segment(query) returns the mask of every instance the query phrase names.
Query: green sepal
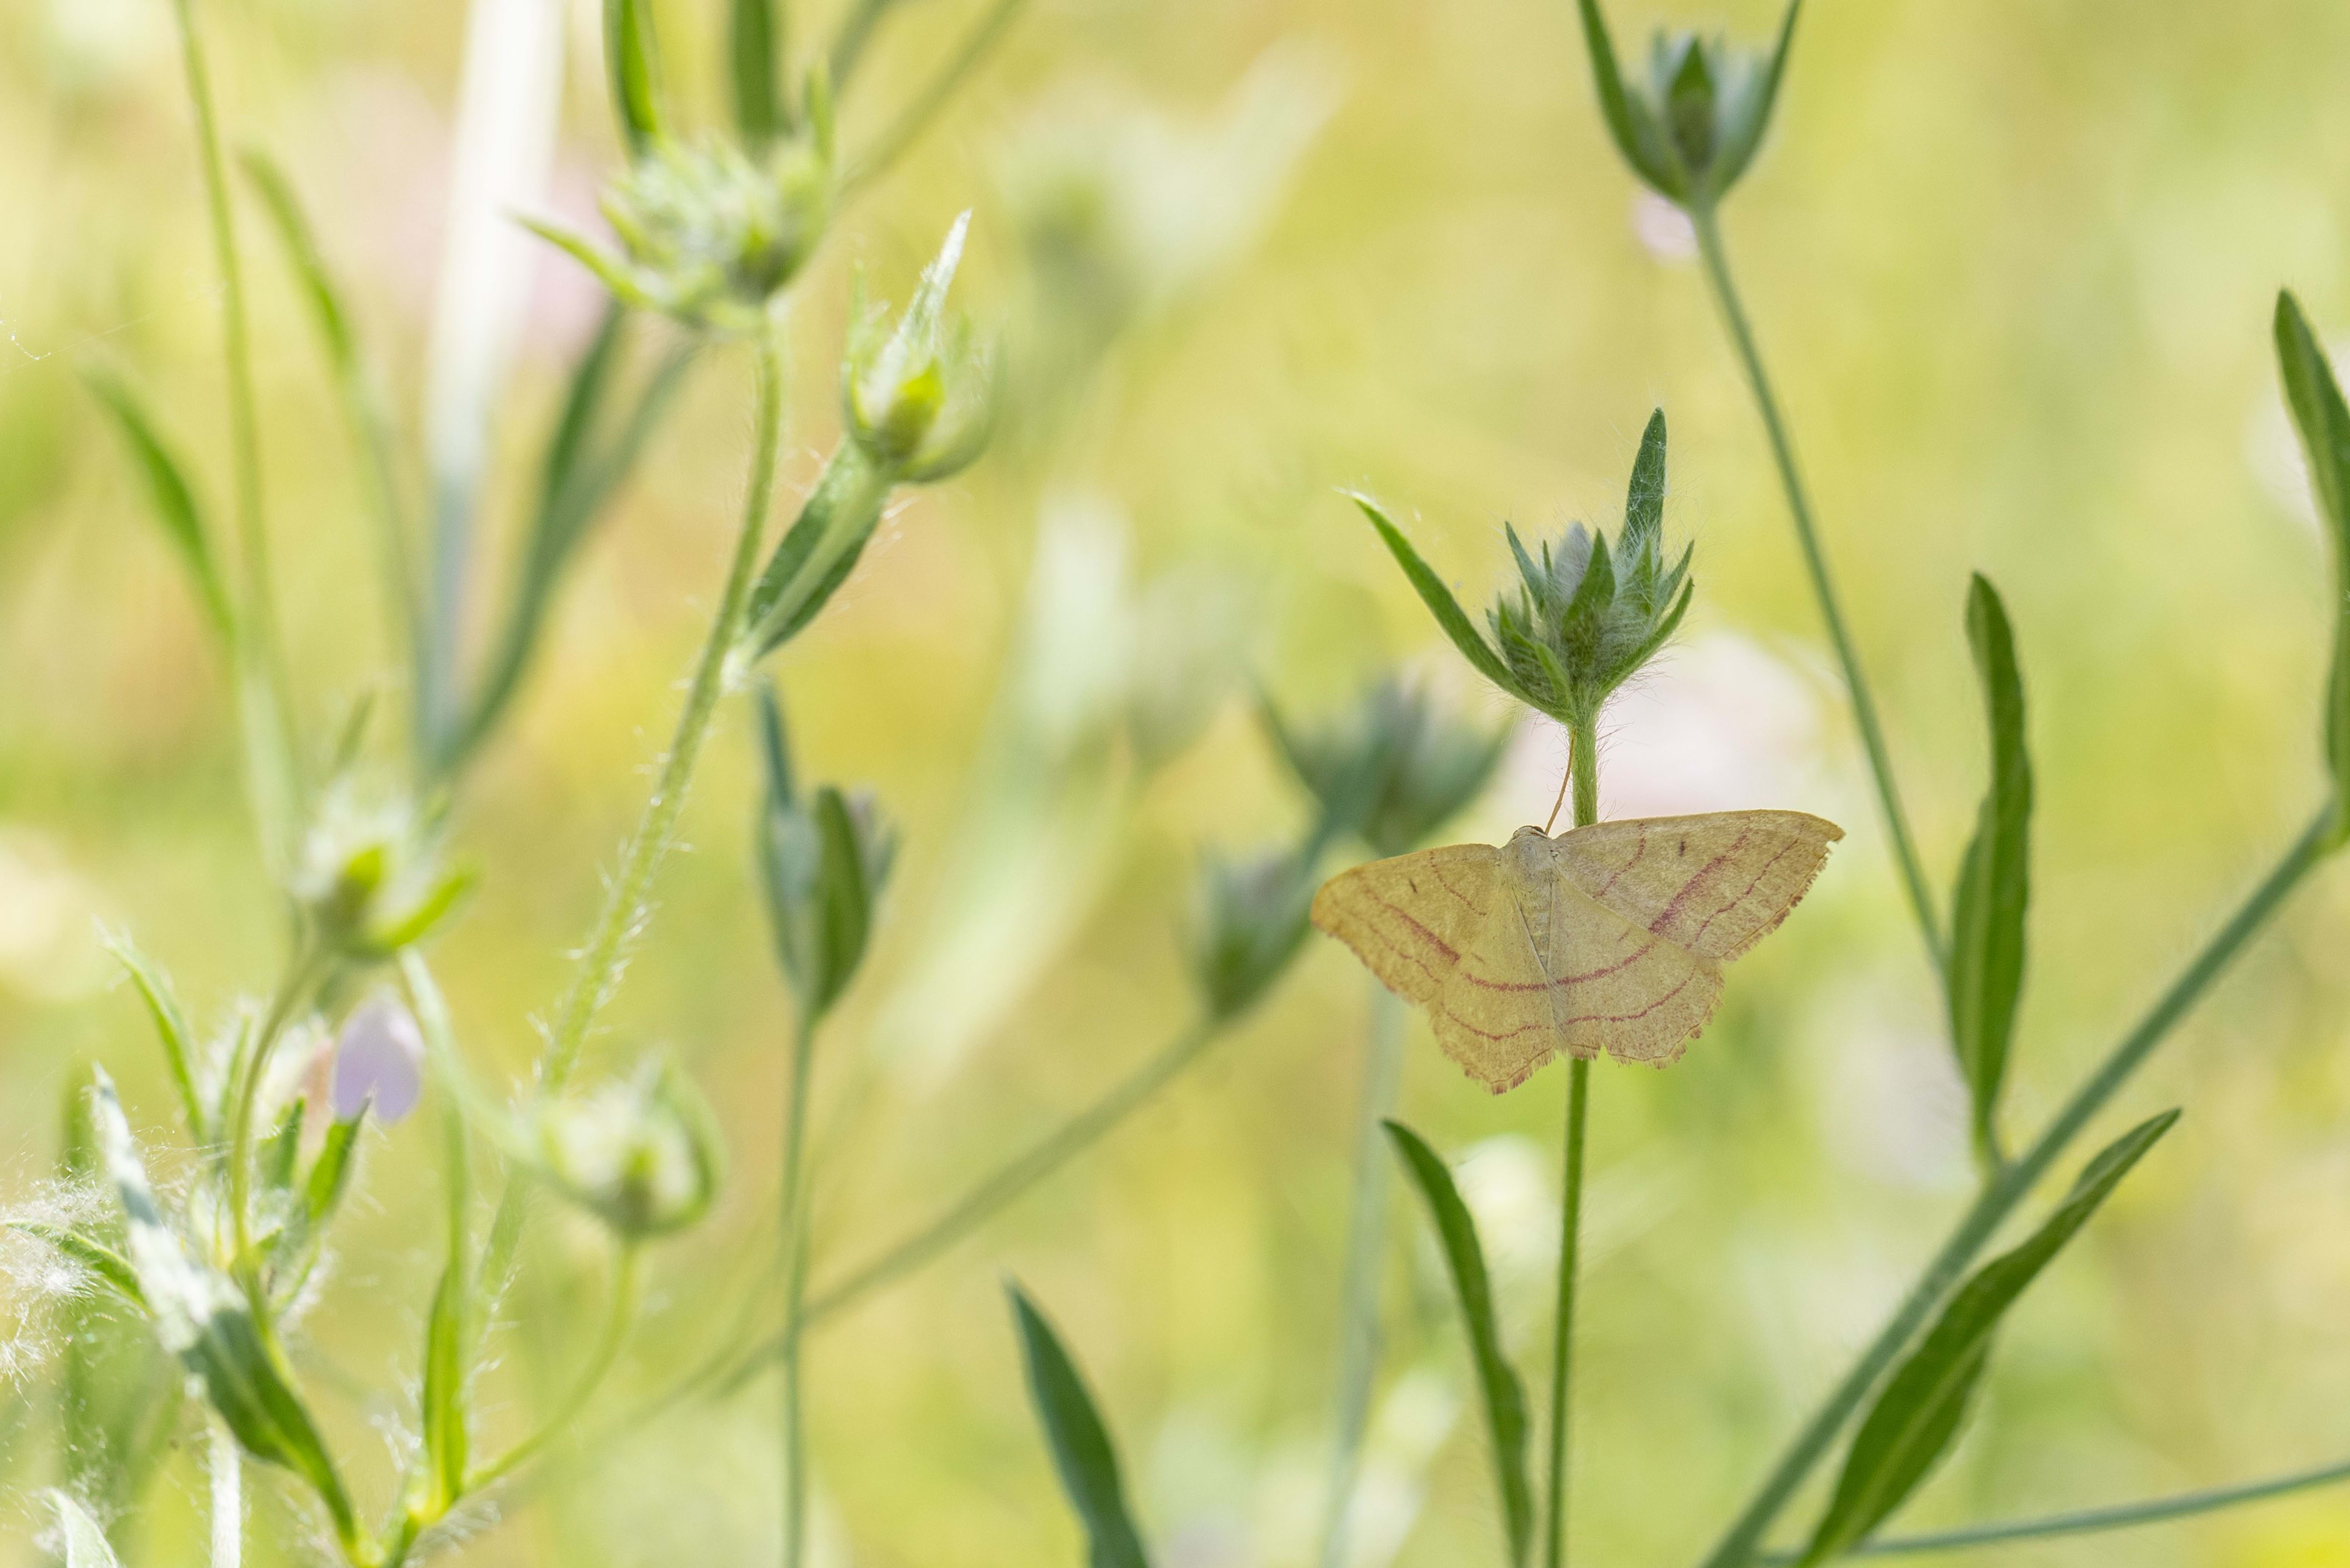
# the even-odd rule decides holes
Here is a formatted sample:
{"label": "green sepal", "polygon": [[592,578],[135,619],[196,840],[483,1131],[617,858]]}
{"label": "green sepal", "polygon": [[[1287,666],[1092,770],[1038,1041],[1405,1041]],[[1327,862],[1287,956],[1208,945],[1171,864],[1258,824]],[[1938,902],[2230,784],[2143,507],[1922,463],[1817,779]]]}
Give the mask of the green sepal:
{"label": "green sepal", "polygon": [[1996,1160],[1996,1116],[2022,992],[2026,959],[2030,830],[2033,787],[2025,729],[2024,697],[2011,626],[1998,594],[1979,574],[1970,586],[1966,616],[1967,632],[1983,693],[1991,741],[1991,778],[1954,890],[1949,983],[1950,1021],[1961,1073],[1970,1087],[1975,1143],[1987,1166]]}

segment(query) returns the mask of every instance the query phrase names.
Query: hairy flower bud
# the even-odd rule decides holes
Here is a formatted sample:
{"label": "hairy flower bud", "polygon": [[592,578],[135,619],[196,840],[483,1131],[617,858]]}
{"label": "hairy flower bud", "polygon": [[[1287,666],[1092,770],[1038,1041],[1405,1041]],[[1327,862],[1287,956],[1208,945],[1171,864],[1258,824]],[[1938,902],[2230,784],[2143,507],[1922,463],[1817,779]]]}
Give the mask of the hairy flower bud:
{"label": "hairy flower bud", "polygon": [[450,912],[470,884],[466,875],[442,871],[412,809],[403,805],[369,805],[339,789],[328,794],[304,841],[288,888],[321,947],[346,961],[374,962],[389,959],[421,938]]}
{"label": "hairy flower bud", "polygon": [[1425,687],[1388,676],[1368,686],[1355,703],[1310,730],[1286,722],[1268,696],[1260,701],[1260,716],[1281,755],[1322,809],[1326,839],[1353,834],[1382,857],[1403,854],[1419,846],[1447,820],[1463,809],[1489,781],[1509,737],[1508,728],[1492,733],[1463,723],[1440,709]]}
{"label": "hairy flower bud", "polygon": [[1315,887],[1311,866],[1295,851],[1281,850],[1233,862],[1212,857],[1204,863],[1191,958],[1194,978],[1211,1018],[1221,1023],[1245,1011],[1263,995],[1297,951],[1308,929],[1308,909]]}
{"label": "hairy flower bud", "polygon": [[853,439],[882,472],[899,481],[930,483],[951,476],[977,458],[991,433],[997,400],[993,356],[975,346],[968,320],[946,317],[945,299],[962,255],[971,213],[959,215],[894,329],[889,329],[887,311],[857,311],[844,371],[843,392],[846,422]]}
{"label": "hairy flower bud", "polygon": [[626,1240],[640,1240],[684,1229],[706,1213],[715,1196],[723,1164],[714,1117],[691,1081],[667,1062],[655,1062],[633,1078],[552,1101],[539,1108],[536,1120],[536,1156],[551,1181],[567,1197],[590,1210]]}
{"label": "hairy flower bud", "polygon": [[867,951],[876,903],[894,861],[896,836],[867,793],[848,795],[827,784],[805,799],[795,790],[780,707],[769,692],[761,706],[768,788],[760,823],[759,867],[778,957],[810,1022],[826,1014],[846,991]]}

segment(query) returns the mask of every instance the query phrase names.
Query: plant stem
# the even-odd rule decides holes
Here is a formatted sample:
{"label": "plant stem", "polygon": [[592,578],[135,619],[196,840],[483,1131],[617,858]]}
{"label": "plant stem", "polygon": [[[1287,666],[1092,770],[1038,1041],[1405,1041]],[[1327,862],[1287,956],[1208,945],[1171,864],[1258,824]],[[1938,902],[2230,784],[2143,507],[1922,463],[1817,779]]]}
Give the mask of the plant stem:
{"label": "plant stem", "polygon": [[208,1568],[240,1568],[244,1522],[242,1458],[236,1440],[215,1415],[207,1420],[206,1466],[208,1470],[210,1513],[210,1552]]}
{"label": "plant stem", "polygon": [[228,407],[244,592],[236,628],[235,649],[245,701],[249,771],[265,851],[276,870],[284,865],[299,794],[297,757],[287,680],[270,578],[268,540],[264,509],[257,410],[244,285],[214,101],[192,0],[175,0],[184,72],[194,114],[214,257],[222,278],[224,348],[228,381]]}
{"label": "plant stem", "polygon": [[[1576,1297],[1591,1061],[1578,1056],[1570,1061],[1565,1116],[1562,1215],[1550,1396],[1549,1486],[1544,1562],[1548,1568],[1561,1568],[1566,1560],[1565,1533],[1571,1417],[1573,1331]],[[1570,763],[1574,799],[1574,826],[1589,826],[1599,819],[1596,717],[1572,728]]]}
{"label": "plant stem", "polygon": [[[1848,1549],[1848,1557],[1893,1556],[1958,1551],[1974,1547],[2129,1528],[2211,1512],[2350,1480],[2350,1460],[2338,1462],[2236,1486],[2201,1490],[2135,1502],[1929,1533],[1866,1542]],[[1778,1552],[1763,1560],[1774,1563],[1797,1562],[1799,1552]]]}
{"label": "plant stem", "polygon": [[691,676],[685,704],[656,781],[559,1012],[540,1065],[546,1086],[558,1087],[574,1069],[595,1016],[611,994],[627,946],[645,915],[653,879],[673,839],[691,779],[720,704],[728,654],[740,632],[772,496],[780,440],[782,374],[775,327],[772,323],[757,338],[756,444],[744,509],[722,598]]}
{"label": "plant stem", "polygon": [[534,1432],[495,1460],[467,1476],[465,1490],[471,1495],[494,1485],[536,1457],[565,1432],[574,1419],[583,1411],[615,1364],[635,1319],[639,1298],[641,1246],[633,1241],[622,1241],[616,1261],[608,1315],[601,1334],[585,1366],[554,1414]]}
{"label": "plant stem", "polygon": [[801,1355],[802,1331],[808,1255],[808,1209],[803,1170],[816,1022],[804,1009],[798,1019],[793,1050],[783,1160],[783,1262],[785,1272],[785,1321],[782,1342],[782,1437],[784,1459],[783,1560],[785,1568],[799,1568],[805,1544],[806,1474]]}
{"label": "plant stem", "polygon": [[1981,1249],[2062,1153],[2169,1033],[2325,855],[2332,836],[2333,809],[2322,809],[2272,870],[2088,1079],[2077,1088],[2034,1142],[1983,1189],[1886,1325],[1796,1436],[1729,1531],[1704,1560],[1705,1568],[1742,1568],[1754,1560],[1762,1536],[1877,1380]]}
{"label": "plant stem", "polygon": [[1947,968],[1945,945],[1930,890],[1899,795],[1887,748],[1862,665],[1841,607],[1785,425],[1732,278],[1714,212],[1702,204],[1690,210],[1707,276],[1763,422],[1817,603],[1845,677],[1856,725],[1864,744],[1888,836],[1914,915],[1939,977]]}
{"label": "plant stem", "polygon": [[231,1222],[235,1266],[258,1321],[267,1323],[269,1307],[252,1235],[250,1209],[255,1137],[254,1118],[269,1057],[288,1023],[313,993],[320,965],[307,948],[292,962],[241,1062],[232,1092],[227,1127]]}
{"label": "plant stem", "polygon": [[1380,1300],[1387,1212],[1386,1185],[1389,1161],[1382,1124],[1393,1112],[1400,1076],[1408,1013],[1401,998],[1373,981],[1362,1090],[1357,1131],[1351,1210],[1342,1299],[1340,1347],[1332,1461],[1326,1508],[1321,1568],[1346,1568],[1352,1502],[1371,1405],[1380,1345]]}
{"label": "plant stem", "polygon": [[[1222,1037],[1218,1023],[1203,1017],[1087,1107],[1021,1154],[1004,1163],[929,1224],[889,1248],[808,1301],[801,1318],[801,1331],[817,1326],[875,1291],[927,1264],[1029,1189],[1099,1140]],[[785,1348],[780,1334],[751,1348],[720,1386],[730,1390]]]}
{"label": "plant stem", "polygon": [[829,53],[830,84],[837,96],[855,72],[879,23],[895,4],[897,0],[858,0],[853,8],[842,21]]}

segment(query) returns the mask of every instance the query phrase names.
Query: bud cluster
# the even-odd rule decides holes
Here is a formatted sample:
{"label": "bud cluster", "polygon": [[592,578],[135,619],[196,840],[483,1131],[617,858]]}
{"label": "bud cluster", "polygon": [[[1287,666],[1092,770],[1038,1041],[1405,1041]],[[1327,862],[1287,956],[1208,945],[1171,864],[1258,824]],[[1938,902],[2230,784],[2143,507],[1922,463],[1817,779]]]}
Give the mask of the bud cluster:
{"label": "bud cluster", "polygon": [[1627,82],[1620,72],[1598,0],[1578,0],[1603,115],[1619,151],[1639,177],[1660,194],[1692,212],[1708,211],[1730,190],[1751,162],[1768,127],[1801,2],[1791,2],[1773,49],[1767,54],[1683,31],[1659,31],[1653,38],[1647,83]]}

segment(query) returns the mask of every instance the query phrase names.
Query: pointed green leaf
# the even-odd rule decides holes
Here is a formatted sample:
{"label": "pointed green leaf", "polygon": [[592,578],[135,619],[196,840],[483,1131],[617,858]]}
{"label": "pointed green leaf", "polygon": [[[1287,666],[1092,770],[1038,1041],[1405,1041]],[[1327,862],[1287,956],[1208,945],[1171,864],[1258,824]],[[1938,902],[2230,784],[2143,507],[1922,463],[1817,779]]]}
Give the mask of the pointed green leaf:
{"label": "pointed green leaf", "polygon": [[1021,1339],[1029,1387],[1066,1493],[1088,1537],[1088,1568],[1148,1568],[1149,1559],[1127,1502],[1114,1443],[1085,1381],[1049,1324],[1015,1283],[1007,1287]]}
{"label": "pointed green leaf", "polygon": [[297,1096],[286,1109],[275,1132],[257,1155],[263,1179],[271,1187],[281,1190],[291,1189],[298,1167],[299,1148],[305,1108],[304,1101]]}
{"label": "pointed green leaf", "polygon": [[128,1260],[103,1241],[75,1230],[26,1220],[0,1220],[0,1227],[38,1240],[69,1262],[84,1269],[128,1303],[143,1308],[145,1304],[136,1275]]}
{"label": "pointed green leaf", "polygon": [[428,1323],[421,1407],[422,1434],[429,1518],[440,1518],[463,1495],[469,1449],[466,1411],[465,1318],[469,1288],[462,1232],[452,1237],[452,1256],[436,1289]]}
{"label": "pointed green leaf", "polygon": [[744,140],[755,147],[774,140],[789,128],[777,81],[783,23],[779,0],[731,0],[729,38],[729,78],[736,123]]}
{"label": "pointed green leaf", "polygon": [[2289,292],[2279,295],[2275,316],[2276,346],[2287,403],[2299,431],[2319,509],[2328,531],[2334,562],[2334,643],[2327,689],[2324,737],[2336,793],[2334,826],[2337,843],[2350,838],[2350,412],[2330,364],[2295,299]]}
{"label": "pointed green leaf", "polygon": [[1371,498],[1357,493],[1347,493],[1374,525],[1405,575],[1449,639],[1475,669],[1508,694],[1526,700],[1498,654],[1483,640],[1450,590]]}
{"label": "pointed green leaf", "polygon": [[355,1154],[358,1135],[366,1121],[364,1114],[330,1123],[319,1154],[314,1161],[304,1184],[304,1210],[312,1228],[323,1226],[337,1210],[346,1193],[356,1167]]}
{"label": "pointed green leaf", "polygon": [[198,503],[182,465],[164,443],[144,406],[124,380],[108,372],[91,368],[84,371],[85,383],[109,412],[147,483],[151,504],[168,539],[183,557],[208,619],[224,641],[234,639],[235,622],[229,597],[210,544]]}
{"label": "pointed green leaf", "polygon": [[662,134],[652,23],[647,0],[604,0],[604,30],[608,73],[616,116],[630,155],[642,155]]}
{"label": "pointed green leaf", "polygon": [[1805,1565],[1826,1562],[1857,1544],[1911,1494],[1956,1438],[2000,1320],[2041,1271],[2064,1249],[2135,1164],[2177,1121],[2175,1110],[2149,1118],[2109,1145],[2087,1166],[2062,1204],[2026,1241],[1981,1268],[1953,1296],[1909,1357],[1890,1376],[1856,1436],[1833,1497],[1801,1561]]}
{"label": "pointed green leaf", "polygon": [[1577,650],[1587,655],[1596,652],[1604,616],[1616,598],[1616,574],[1609,546],[1603,532],[1593,533],[1585,571],[1576,589],[1563,616],[1562,633]]}
{"label": "pointed green leaf", "polygon": [[196,1046],[194,1037],[167,977],[139,950],[126,935],[109,931],[104,940],[108,949],[127,971],[140,992],[156,1029],[192,1141],[200,1145],[212,1142],[211,1119],[195,1074]]}
{"label": "pointed green leaf", "polygon": [[1654,410],[1646,425],[1629,483],[1624,526],[1620,539],[1627,560],[1638,566],[1661,542],[1663,508],[1666,492],[1667,431],[1665,417],[1660,409]]}
{"label": "pointed green leaf", "polygon": [[1745,171],[1769,129],[1801,8],[1802,0],[1790,0],[1770,62],[1743,100],[1731,106],[1726,117],[1727,138],[1716,159],[1717,174],[1713,182],[1717,193],[1727,190]]}
{"label": "pointed green leaf", "polygon": [[1430,1209],[1465,1323],[1484,1406],[1511,1563],[1523,1564],[1527,1562],[1534,1529],[1534,1502],[1527,1466],[1528,1418],[1523,1386],[1503,1351],[1483,1253],[1471,1218],[1444,1162],[1412,1130],[1390,1119],[1384,1124],[1404,1166]]}
{"label": "pointed green leaf", "polygon": [[845,796],[833,785],[820,787],[812,805],[821,848],[817,886],[825,901],[819,915],[824,926],[823,947],[826,970],[816,1000],[816,1012],[827,1010],[847,989],[864,954],[870,930],[872,900],[857,828]]}
{"label": "pointed green leaf", "polygon": [[1674,200],[1681,200],[1687,193],[1676,173],[1674,163],[1663,151],[1663,139],[1643,103],[1627,91],[1598,0],[1578,0],[1578,9],[1603,118],[1619,151],[1638,178]]}
{"label": "pointed green leaf", "polygon": [[1991,737],[1991,774],[1954,893],[1950,963],[1949,1005],[1953,1042],[1970,1092],[1976,1143],[1988,1159],[1995,1151],[1995,1119],[2020,999],[2026,958],[2025,923],[2029,897],[2029,839],[2033,785],[2025,730],[2024,699],[2010,623],[1995,589],[1978,574],[1968,596],[1967,629],[1984,697]]}

